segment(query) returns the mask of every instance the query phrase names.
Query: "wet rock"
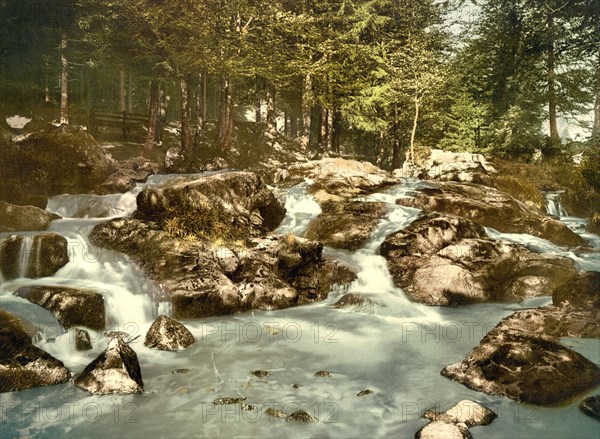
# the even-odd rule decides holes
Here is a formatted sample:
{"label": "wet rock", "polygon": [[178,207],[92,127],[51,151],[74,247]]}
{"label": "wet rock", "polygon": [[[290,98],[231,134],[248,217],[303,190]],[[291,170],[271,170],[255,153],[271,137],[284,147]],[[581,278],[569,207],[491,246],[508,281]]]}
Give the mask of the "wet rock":
{"label": "wet rock", "polygon": [[56,316],[58,320],[66,329],[76,326],[84,326],[93,329],[100,330],[105,327],[105,313],[104,298],[102,294],[90,290],[59,286],[33,286],[31,287],[23,287],[17,290],[14,295],[24,298],[35,304],[42,306],[49,310]]}
{"label": "wet rock", "polygon": [[77,328],[75,331],[75,346],[76,350],[81,351],[92,350],[92,345],[89,333],[85,330]]}
{"label": "wet rock", "polygon": [[[389,174],[371,163],[339,158],[325,158],[325,159],[292,165],[287,168],[288,173],[287,178],[291,179],[304,178],[310,178],[314,182],[310,188],[311,192],[323,191],[329,194],[345,197],[353,197],[373,193],[383,188],[400,183],[400,180],[393,177]],[[284,176],[280,172],[279,177]]]}
{"label": "wet rock", "polygon": [[270,375],[270,371],[264,370],[257,370],[249,372],[251,373],[251,374],[259,378],[264,378],[269,376]]}
{"label": "wet rock", "polygon": [[159,170],[159,165],[143,157],[135,157],[117,163],[115,171],[108,176],[104,181],[96,186],[94,190],[96,194],[102,195],[119,193],[123,193],[127,192],[135,187],[137,183],[145,182],[149,176],[157,174]]}
{"label": "wet rock", "polygon": [[177,182],[163,187],[145,189],[137,197],[137,217],[149,220],[156,220],[165,227],[173,229],[181,234],[185,233],[208,238],[215,237],[232,240],[258,236],[275,229],[285,216],[285,209],[259,176],[250,172],[225,172],[191,181]]}
{"label": "wet rock", "polygon": [[171,372],[174,374],[186,374],[190,372],[192,370],[185,368],[179,368],[181,369],[177,369]]}
{"label": "wet rock", "polygon": [[[51,276],[69,262],[68,245],[66,238],[60,235],[53,233],[36,234],[33,238],[19,235],[10,237],[0,242],[0,268],[5,279],[7,280],[19,277],[39,278]],[[25,240],[32,240],[31,246],[25,246]]]}
{"label": "wet rock", "polygon": [[222,271],[226,275],[230,277],[235,274],[239,267],[240,261],[237,255],[233,251],[228,248],[224,247],[220,247],[215,250],[215,253]]}
{"label": "wet rock", "polygon": [[64,383],[70,380],[70,373],[65,367],[63,363],[44,351],[34,346],[20,319],[12,314],[0,309],[0,393],[22,390],[30,388]]}
{"label": "wet rock", "polygon": [[490,301],[521,301],[525,299],[542,295],[551,295],[553,291],[576,273],[575,265],[570,259],[533,253],[522,246],[486,237],[485,232],[481,226],[467,219],[434,213],[430,213],[420,217],[405,229],[389,235],[381,245],[381,254],[386,258],[396,286],[403,288],[410,300],[430,305],[454,305]]}
{"label": "wet rock", "polygon": [[314,423],[318,422],[318,419],[314,417],[305,411],[300,409],[290,414],[286,419],[287,422],[304,423]]}
{"label": "wet rock", "polygon": [[322,207],[322,213],[310,222],[305,235],[308,239],[319,241],[328,246],[354,251],[360,248],[368,241],[379,222],[390,211],[385,203],[375,202],[355,202],[327,202]]}
{"label": "wet rock", "polygon": [[348,293],[341,297],[338,301],[331,305],[332,308],[339,309],[345,309],[350,308],[355,310],[359,312],[374,313],[376,308],[382,306],[382,304],[367,296],[363,294],[352,293]]}
{"label": "wet rock", "polygon": [[332,377],[332,373],[328,371],[322,370],[320,371],[315,372],[314,376],[317,377]]}
{"label": "wet rock", "polygon": [[3,149],[3,156],[0,167],[0,173],[3,177],[0,193],[0,198],[20,205],[24,198],[19,195],[24,193],[40,197],[45,197],[67,193],[87,193],[114,171],[115,165],[112,159],[85,130],[80,127],[65,125],[58,127],[48,125],[46,129],[34,132],[7,148]]}
{"label": "wet rock", "polygon": [[464,152],[460,153],[433,149],[428,159],[419,166],[414,168],[408,167],[404,167],[399,174],[404,177],[417,177],[423,179],[432,179],[450,181],[473,182],[477,182],[486,176],[497,173],[496,169],[491,165],[483,155]]}
{"label": "wet rock", "polygon": [[427,411],[423,416],[425,418],[433,421],[437,421],[454,424],[464,424],[469,428],[474,426],[485,425],[489,425],[497,416],[494,412],[483,406],[473,401],[467,400],[462,400],[445,412],[439,412],[432,410]]}
{"label": "wet rock", "polygon": [[502,320],[463,361],[448,366],[442,370],[442,375],[459,382],[470,388],[490,394],[504,395],[517,401],[541,405],[552,405],[561,403],[600,384],[600,369],[594,364],[581,355],[559,344],[558,339],[562,337],[600,337],[600,324],[591,311],[570,310],[550,307],[520,311]]}
{"label": "wet rock", "polygon": [[369,389],[365,389],[357,393],[356,397],[362,397],[370,395],[374,393],[373,391]]}
{"label": "wet rock", "polygon": [[38,231],[45,230],[49,227],[50,223],[54,218],[53,215],[35,206],[20,206],[8,203],[0,200],[0,232],[27,231]]}
{"label": "wet rock", "polygon": [[415,439],[473,439],[467,428],[464,424],[455,424],[435,421],[430,423],[425,426],[415,434]]}
{"label": "wet rock", "polygon": [[287,419],[289,415],[284,411],[270,407],[266,409],[265,413],[269,416],[282,419]]}
{"label": "wet rock", "polygon": [[214,400],[213,403],[215,405],[238,405],[244,403],[244,401],[248,398],[244,397],[222,397]]}
{"label": "wet rock", "polygon": [[179,319],[223,315],[255,309],[280,309],[325,299],[335,285],[347,285],[356,279],[355,271],[337,261],[321,257],[322,244],[294,238],[287,242],[288,238],[255,238],[249,241],[249,247],[237,252],[238,264],[234,272],[223,264],[209,241],[176,238],[152,224],[130,219],[117,219],[95,227],[90,236],[93,243],[126,253],[139,263],[149,277],[163,285],[164,299],[170,300],[173,306],[173,317]]}
{"label": "wet rock", "polygon": [[561,286],[553,292],[553,304],[556,306],[567,303],[572,306],[590,308],[600,308],[600,273],[596,271],[591,271],[576,274],[569,279]]}
{"label": "wet rock", "polygon": [[144,386],[137,356],[133,349],[127,344],[123,337],[116,337],[111,339],[107,347],[95,360],[91,362],[75,380],[75,385],[91,393],[96,395],[132,393],[141,394]]}
{"label": "wet rock", "polygon": [[405,206],[419,208],[429,212],[434,211],[458,216],[469,219],[484,226],[493,228],[503,233],[527,233],[550,241],[556,244],[573,247],[586,245],[585,240],[557,219],[539,213],[507,194],[486,186],[475,184],[463,184],[452,182],[433,182],[434,187],[420,189],[414,198],[400,198],[395,202]]}
{"label": "wet rock", "polygon": [[182,324],[166,316],[160,315],[153,323],[146,335],[144,346],[157,349],[171,351],[176,351],[186,349],[195,343],[195,339],[189,330]]}
{"label": "wet rock", "polygon": [[584,399],[580,402],[579,407],[582,412],[596,419],[600,420],[600,395],[594,395],[596,396],[591,396]]}

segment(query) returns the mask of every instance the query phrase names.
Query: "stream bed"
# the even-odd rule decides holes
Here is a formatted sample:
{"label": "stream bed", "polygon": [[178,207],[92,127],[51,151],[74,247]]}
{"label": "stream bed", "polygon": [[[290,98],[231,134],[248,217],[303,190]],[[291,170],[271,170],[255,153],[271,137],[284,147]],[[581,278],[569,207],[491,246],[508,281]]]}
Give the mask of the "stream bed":
{"label": "stream bed", "polygon": [[[161,185],[181,176],[152,176],[148,182],[127,193],[103,196],[83,195],[62,195],[49,200],[48,210],[64,217],[52,223],[50,230],[68,238],[71,261],[51,277],[39,279],[20,278],[1,282],[0,306],[34,323],[38,332],[34,343],[65,363],[75,376],[106,347],[107,338],[90,330],[94,349],[81,353],[74,349],[73,331],[64,331],[50,312],[12,294],[18,287],[33,285],[67,285],[90,288],[104,293],[107,312],[107,330],[122,330],[137,338],[130,344],[138,355],[145,389],[144,395],[93,396],[70,383],[0,394],[0,438],[23,437],[115,438],[268,437],[410,438],[427,422],[420,417],[426,409],[446,410],[461,399],[473,399],[499,414],[490,426],[470,428],[473,437],[498,438],[600,438],[599,422],[579,412],[579,398],[559,407],[543,408],[514,402],[509,399],[474,391],[439,375],[442,368],[463,358],[499,320],[517,310],[549,304],[552,298],[537,298],[518,304],[492,303],[449,308],[424,306],[408,301],[401,289],[394,287],[385,259],[376,252],[386,235],[409,225],[420,211],[394,204],[396,199],[427,183],[412,181],[364,198],[388,203],[391,210],[364,246],[354,253],[326,248],[325,253],[349,262],[360,269],[358,280],[344,290],[334,290],[325,302],[277,311],[255,311],[238,315],[183,321],[198,342],[189,349],[177,353],[153,350],[143,346],[144,335],[157,315],[170,313],[169,303],[158,301],[161,286],[154,283],[124,254],[92,246],[86,238],[94,226],[108,218],[133,215],[136,195],[147,185]],[[319,214],[319,205],[306,193],[306,183],[280,193],[289,212],[276,233],[301,235],[311,218]],[[559,254],[573,258],[581,270],[599,270],[600,253],[575,253],[529,235],[503,234],[488,228],[489,235],[523,244],[537,251]],[[562,342],[600,366],[600,340],[566,339]],[[270,407],[290,413],[301,408],[320,420],[313,424],[296,424],[264,414]],[[369,295],[374,304],[340,310],[330,306],[348,291]],[[563,216],[566,224],[600,249],[600,237],[586,233],[584,220]],[[239,406],[215,406],[212,401],[220,397],[245,397],[255,410],[244,410]],[[250,373],[255,370],[269,370],[270,375],[260,378]],[[331,371],[331,377],[315,377],[315,371]],[[562,213],[553,198],[553,213]],[[367,388],[373,393],[356,396]]]}

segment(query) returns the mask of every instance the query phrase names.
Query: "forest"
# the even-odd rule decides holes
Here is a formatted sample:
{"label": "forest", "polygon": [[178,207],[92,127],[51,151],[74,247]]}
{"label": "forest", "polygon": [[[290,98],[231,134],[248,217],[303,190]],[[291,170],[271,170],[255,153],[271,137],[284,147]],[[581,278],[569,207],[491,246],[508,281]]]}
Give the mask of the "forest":
{"label": "forest", "polygon": [[[531,155],[536,149],[548,156],[564,150],[570,142],[578,152],[600,131],[600,5],[595,0],[491,0],[475,3],[464,1],[315,0],[311,1],[187,1],[119,0],[85,1],[26,0],[1,2],[2,31],[0,68],[2,105],[24,110],[44,104],[53,108],[60,122],[88,123],[90,111],[104,111],[150,114],[145,149],[152,147],[159,117],[178,123],[182,153],[193,155],[208,130],[204,122],[216,122],[209,145],[225,151],[231,147],[236,119],[261,122],[265,134],[279,130],[308,151],[364,156],[388,168],[398,168],[421,145],[453,151],[493,152],[512,157]],[[577,133],[576,139],[561,137],[560,119]]]}

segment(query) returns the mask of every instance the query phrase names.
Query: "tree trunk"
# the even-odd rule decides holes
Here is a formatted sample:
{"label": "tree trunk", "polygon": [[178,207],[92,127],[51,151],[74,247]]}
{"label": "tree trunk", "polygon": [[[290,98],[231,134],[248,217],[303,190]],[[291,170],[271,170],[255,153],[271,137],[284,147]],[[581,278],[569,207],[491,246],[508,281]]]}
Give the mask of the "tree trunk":
{"label": "tree trunk", "polygon": [[596,93],[594,111],[594,120],[593,124],[592,137],[595,141],[598,146],[600,146],[600,48],[599,51],[598,63],[596,73]]}
{"label": "tree trunk", "polygon": [[302,127],[300,144],[304,151],[308,149],[311,127],[311,117],[313,101],[312,78],[311,74],[307,73],[304,78],[302,102]]}
{"label": "tree trunk", "polygon": [[327,111],[327,139],[326,146],[328,151],[333,151],[333,119],[334,111],[330,109],[328,110]]}
{"label": "tree trunk", "polygon": [[220,102],[219,127],[217,143],[222,152],[230,149],[234,126],[234,119],[233,121],[235,103],[233,86],[228,76],[224,76],[221,81]]}
{"label": "tree trunk", "polygon": [[551,140],[556,143],[560,142],[557,121],[557,108],[556,95],[555,72],[555,62],[554,37],[552,34],[554,31],[554,19],[553,15],[550,11],[547,16],[547,31],[549,32],[547,52],[547,64],[548,86],[549,121],[550,133]]}
{"label": "tree trunk", "polygon": [[420,109],[420,99],[416,94],[414,98],[415,108],[415,112],[411,134],[410,145],[410,156],[409,161],[414,163],[415,159],[414,145],[416,133],[418,124],[419,113]]}
{"label": "tree trunk", "polygon": [[298,120],[295,113],[290,114],[290,135],[292,138],[296,138],[298,134]]}
{"label": "tree trunk", "polygon": [[148,126],[147,135],[141,156],[148,158],[153,149],[157,127],[159,108],[159,102],[160,88],[158,80],[152,80],[150,88],[150,106]]}
{"label": "tree trunk", "polygon": [[60,51],[61,57],[61,89],[60,112],[60,124],[69,124],[68,111],[68,64],[66,52],[68,40],[66,34],[62,34],[61,39]]}
{"label": "tree trunk", "polygon": [[259,76],[256,76],[255,83],[255,122],[257,123],[261,122],[262,117],[261,112],[261,81]]}
{"label": "tree trunk", "polygon": [[126,94],[127,98],[127,112],[129,113],[133,113],[133,76],[131,72],[129,73],[128,82],[128,89]]}
{"label": "tree trunk", "polygon": [[190,150],[190,118],[191,110],[190,99],[189,82],[187,77],[181,75],[180,78],[181,106],[181,153],[185,156],[189,156]]}
{"label": "tree trunk", "polygon": [[205,119],[205,112],[206,90],[206,76],[203,72],[198,74],[198,80],[196,96],[196,124],[197,126],[194,138],[194,148],[197,150],[201,142]]}
{"label": "tree trunk", "polygon": [[126,112],[126,72],[125,67],[122,63],[119,67],[119,93],[118,110],[120,114]]}
{"label": "tree trunk", "polygon": [[275,87],[271,84],[267,84],[266,88],[267,94],[267,98],[266,102],[267,106],[267,132],[272,135],[275,135],[277,131],[276,125],[275,108]]}
{"label": "tree trunk", "polygon": [[334,151],[338,154],[340,153],[340,138],[342,126],[342,118],[340,110],[335,110],[332,125],[332,146]]}
{"label": "tree trunk", "polygon": [[48,103],[52,102],[52,98],[51,95],[50,90],[49,71],[50,73],[48,57],[44,55],[44,103]]}
{"label": "tree trunk", "polygon": [[323,152],[328,150],[328,136],[329,110],[322,108],[321,111],[320,147]]}

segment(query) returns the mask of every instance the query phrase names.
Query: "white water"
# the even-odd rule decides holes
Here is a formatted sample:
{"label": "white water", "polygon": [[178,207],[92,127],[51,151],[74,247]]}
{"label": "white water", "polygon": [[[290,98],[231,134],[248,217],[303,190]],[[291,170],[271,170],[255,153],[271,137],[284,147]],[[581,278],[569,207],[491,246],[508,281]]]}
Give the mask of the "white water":
{"label": "white water", "polygon": [[[440,370],[449,363],[461,360],[500,319],[518,309],[546,304],[549,299],[537,299],[521,304],[487,304],[450,308],[427,307],[408,301],[401,290],[394,287],[384,259],[376,251],[386,235],[409,224],[419,211],[395,205],[395,199],[405,195],[421,183],[413,182],[365,198],[365,201],[387,201],[392,209],[363,248],[353,253],[328,249],[324,252],[344,259],[360,269],[359,278],[347,291],[368,295],[378,304],[365,312],[333,309],[329,306],[345,292],[337,290],[323,303],[271,312],[257,312],[184,322],[198,340],[192,349],[176,353],[151,350],[142,346],[145,333],[160,305],[152,299],[158,290],[126,256],[90,246],[86,236],[100,219],[91,218],[101,212],[106,216],[118,215],[117,206],[130,214],[137,189],[126,195],[94,198],[90,209],[89,196],[62,196],[61,200],[73,216],[87,216],[91,219],[64,219],[53,223],[51,230],[66,236],[73,252],[73,260],[53,277],[35,280],[23,279],[3,283],[0,290],[1,305],[43,326],[39,346],[59,358],[77,375],[106,345],[106,339],[90,330],[95,349],[84,353],[74,351],[72,334],[48,329],[56,327],[51,313],[11,295],[18,286],[36,284],[67,284],[96,289],[106,295],[109,329],[119,329],[142,337],[131,345],[138,354],[146,391],[144,395],[95,397],[68,384],[2,394],[3,416],[0,436],[139,438],[168,437],[376,437],[409,438],[426,423],[419,418],[426,408],[443,409],[466,397],[482,403],[497,412],[500,417],[489,426],[470,429],[474,437],[499,438],[566,437],[597,438],[598,422],[578,412],[576,401],[562,407],[541,409],[473,391],[440,376]],[[287,216],[278,232],[301,234],[320,210],[303,185],[289,190],[286,200]],[[291,411],[301,408],[320,418],[318,424],[298,425],[267,417],[263,412],[268,406]],[[244,396],[261,410],[243,412],[235,407],[212,405],[215,397]],[[600,365],[596,340],[569,340],[569,345]],[[250,375],[250,370],[271,369],[271,376],[260,380]],[[327,369],[334,374],[331,378],[314,378],[314,372]],[[359,399],[355,394],[369,387],[374,393]],[[162,176],[148,182],[155,185],[176,177]],[[172,372],[181,368],[191,369],[186,375]],[[538,244],[535,238],[522,238]],[[53,209],[62,208],[58,201]]]}

